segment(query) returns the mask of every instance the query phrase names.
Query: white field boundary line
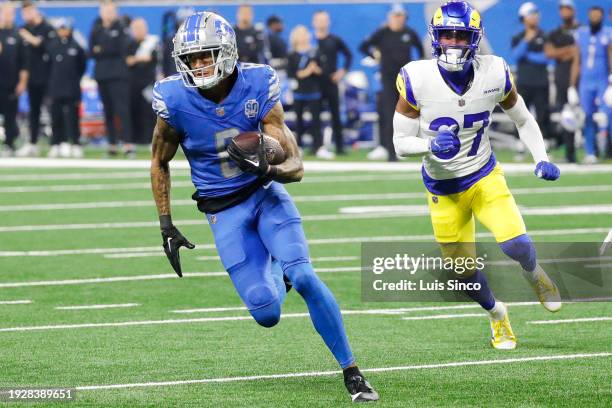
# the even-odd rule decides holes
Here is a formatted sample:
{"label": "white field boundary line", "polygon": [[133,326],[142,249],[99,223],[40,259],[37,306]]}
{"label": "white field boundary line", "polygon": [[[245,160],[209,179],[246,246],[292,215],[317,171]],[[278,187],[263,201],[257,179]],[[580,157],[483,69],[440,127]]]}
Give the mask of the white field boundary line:
{"label": "white field boundary line", "polygon": [[9,301],[0,301],[0,305],[9,305],[26,304],[30,304],[33,302],[30,300],[13,300]]}
{"label": "white field boundary line", "polygon": [[81,310],[98,309],[121,308],[126,308],[140,306],[140,304],[136,303],[127,303],[123,304],[105,304],[89,305],[67,306],[60,306],[54,308],[57,310]]}
{"label": "white field boundary line", "polygon": [[[147,247],[98,248],[50,250],[22,251],[0,251],[0,257],[48,256],[108,254],[152,252],[157,253],[161,251],[160,246],[151,246]],[[323,239],[312,239],[308,240],[309,245],[322,245],[356,243],[375,242],[430,241],[434,239],[433,235],[425,234],[423,235],[378,236],[325,238]],[[595,228],[554,229],[546,230],[530,230],[529,235],[534,236],[578,235],[583,234],[607,233],[611,227],[599,227]],[[211,250],[216,248],[214,244],[196,244],[195,250]],[[494,237],[490,232],[476,233],[476,238],[485,238]]]}
{"label": "white field boundary line", "polygon": [[[29,326],[8,327],[0,328],[0,332],[18,332],[73,329],[111,327],[142,326],[178,324],[203,323],[228,322],[252,320],[251,315],[244,315],[242,316],[222,316],[198,318],[174,319],[155,320],[133,321],[114,322],[92,323],[65,324],[53,325]],[[341,310],[342,315],[396,315],[404,313],[407,309],[375,309],[353,310]],[[310,317],[309,313],[305,312],[303,313],[283,313],[281,318],[301,318]],[[479,308],[481,307],[476,304],[474,305],[456,305],[455,308]],[[535,305],[535,302],[520,302],[514,305],[528,306]],[[450,306],[434,307],[430,310],[441,310]]]}
{"label": "white field boundary line", "polygon": [[[111,160],[89,159],[67,159],[27,158],[5,158],[0,163],[0,168],[58,168],[123,169],[139,169],[148,170],[150,166],[150,160]],[[361,171],[384,172],[408,171],[421,172],[421,162],[400,162],[396,163],[376,162],[337,162],[315,161],[304,161],[305,171],[338,172]],[[557,165],[563,174],[578,174],[612,172],[612,165],[603,164],[593,165],[582,165],[561,163]],[[519,172],[524,173],[533,173],[534,165],[530,163],[507,163],[502,165],[505,173]],[[185,160],[172,160],[171,169],[189,170],[189,163]]]}
{"label": "white field boundary line", "polygon": [[[428,206],[416,205],[411,206],[401,205],[394,206],[379,206],[345,207],[340,208],[340,213],[307,215],[301,217],[303,222],[329,222],[347,220],[366,220],[403,217],[421,217],[429,214]],[[159,223],[154,221],[136,222],[94,223],[63,224],[23,225],[0,227],[0,233],[11,233],[45,231],[113,229],[148,228],[159,228]],[[546,216],[569,215],[600,214],[612,214],[612,205],[602,204],[586,204],[588,205],[541,207],[519,207],[523,216]],[[173,221],[176,226],[206,225],[208,221],[203,217],[202,219],[186,220]]]}
{"label": "white field boundary line", "polygon": [[545,324],[561,324],[574,323],[595,322],[608,321],[612,321],[612,317],[591,317],[589,318],[583,318],[565,319],[551,320],[529,321],[526,323],[531,324],[542,325]]}
{"label": "white field boundary line", "polygon": [[[334,371],[298,372],[291,373],[212,378],[135,383],[78,386],[74,389],[81,391],[88,391],[112,389],[139,388],[183,385],[194,384],[220,383],[241,382],[284,379],[329,376],[336,376],[341,374],[341,371]],[[604,358],[612,356],[611,352],[602,352],[598,353],[587,353],[543,356],[522,357],[488,360],[459,361],[455,362],[415,365],[362,369],[361,371],[368,373],[375,373],[416,370],[441,369],[448,368],[472,366],[500,365],[530,362],[574,360],[580,359],[599,358]]]}

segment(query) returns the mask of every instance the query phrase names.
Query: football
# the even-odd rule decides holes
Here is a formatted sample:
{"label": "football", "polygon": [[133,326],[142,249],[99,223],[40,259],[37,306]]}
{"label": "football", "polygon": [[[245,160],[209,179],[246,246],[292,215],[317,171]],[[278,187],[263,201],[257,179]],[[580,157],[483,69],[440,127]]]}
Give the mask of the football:
{"label": "football", "polygon": [[[236,136],[232,139],[236,146],[238,147],[247,154],[256,154],[259,144],[259,132],[252,131],[242,133]],[[266,156],[269,164],[276,165],[285,161],[285,153],[279,142],[274,138],[264,134],[264,144],[266,152]]]}

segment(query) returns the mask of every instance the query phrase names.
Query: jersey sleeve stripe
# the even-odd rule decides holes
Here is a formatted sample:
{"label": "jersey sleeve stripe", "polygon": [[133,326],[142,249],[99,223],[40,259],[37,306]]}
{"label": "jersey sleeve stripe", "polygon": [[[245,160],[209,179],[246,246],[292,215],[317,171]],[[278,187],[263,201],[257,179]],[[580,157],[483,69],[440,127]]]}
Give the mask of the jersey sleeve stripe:
{"label": "jersey sleeve stripe", "polygon": [[408,73],[406,72],[405,68],[401,68],[400,72],[404,81],[406,97],[407,102],[413,107],[413,108],[418,109],[418,105],[415,97],[414,94]]}
{"label": "jersey sleeve stripe", "polygon": [[513,85],[513,79],[509,69],[507,65],[505,63],[505,78],[504,95],[504,99],[506,98],[512,89]]}

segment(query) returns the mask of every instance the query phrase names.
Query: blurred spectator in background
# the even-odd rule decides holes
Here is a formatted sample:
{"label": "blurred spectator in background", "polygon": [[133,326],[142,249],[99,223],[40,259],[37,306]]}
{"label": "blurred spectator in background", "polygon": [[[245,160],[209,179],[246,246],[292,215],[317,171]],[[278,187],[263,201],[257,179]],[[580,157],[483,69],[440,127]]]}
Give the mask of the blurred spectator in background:
{"label": "blurred spectator in background", "polygon": [[517,63],[517,79],[516,84],[519,92],[523,97],[527,106],[535,108],[537,122],[545,138],[551,138],[550,119],[549,86],[548,73],[547,69],[548,59],[544,52],[545,34],[539,27],[540,15],[537,6],[531,2],[524,2],[518,10],[519,18],[525,29],[513,37],[511,42],[512,48],[512,55]]}
{"label": "blurred spectator in background", "polygon": [[[109,155],[113,156],[117,154],[117,137],[123,143],[124,153],[129,156],[133,156],[134,154],[131,138],[132,131],[129,104],[130,97],[129,92],[128,69],[126,62],[129,42],[129,34],[127,28],[118,18],[117,9],[114,3],[110,1],[101,1],[100,6],[100,19],[95,22],[90,34],[89,44],[91,55],[96,63],[94,73],[94,77],[98,84],[98,88],[101,100],[104,106],[105,123],[109,141]],[[120,122],[117,127],[117,118]]]}
{"label": "blurred spectator in background", "polygon": [[39,150],[37,145],[40,129],[40,124],[41,108],[46,91],[48,82],[48,61],[44,60],[45,49],[47,42],[55,36],[55,31],[51,25],[44,19],[36,6],[33,2],[28,0],[22,2],[21,14],[25,25],[18,31],[25,44],[28,55],[28,64],[29,78],[27,87],[29,104],[29,123],[30,139],[29,143],[25,143],[15,154],[21,157],[34,156],[38,156]]}
{"label": "blurred spectator in background", "polygon": [[391,7],[387,17],[387,24],[375,32],[359,46],[361,52],[379,61],[382,86],[379,111],[382,115],[379,119],[381,133],[379,146],[368,154],[368,158],[373,160],[386,159],[393,161],[397,160],[393,144],[393,116],[399,96],[396,86],[396,79],[401,67],[412,60],[412,51],[416,50],[418,59],[423,59],[423,48],[418,34],[412,29],[406,26],[407,15],[401,4],[396,4]]}
{"label": "blurred spectator in background", "polygon": [[311,153],[324,160],[330,158],[322,148],[322,141],[320,115],[321,103],[320,77],[322,73],[316,48],[311,47],[311,34],[305,26],[299,24],[291,32],[290,39],[291,51],[288,57],[288,76],[294,78],[295,84],[293,88],[294,102],[293,106],[296,116],[296,130],[297,140],[300,147],[304,146],[302,138],[304,131],[303,113],[306,108],[311,114],[311,133],[313,140]]}
{"label": "blurred spectator in background", "polygon": [[[544,48],[545,53],[547,57],[555,60],[555,87],[556,91],[555,108],[556,112],[561,112],[567,103],[567,93],[570,82],[570,74],[572,62],[576,50],[574,35],[579,25],[575,17],[575,6],[573,0],[561,0],[559,3],[559,11],[562,22],[560,26],[548,34]],[[565,147],[565,158],[567,162],[576,163],[575,149],[574,132],[563,129],[561,131],[562,137]]]}
{"label": "blurred spectator in background", "polygon": [[237,17],[237,21],[234,27],[236,37],[239,61],[243,62],[258,63],[265,63],[264,48],[264,31],[253,25],[254,13],[253,8],[247,5],[243,5],[238,8],[236,19]]}
{"label": "blurred spectator in background", "polygon": [[[339,93],[338,84],[344,77],[350,68],[352,57],[351,53],[344,41],[337,36],[330,33],[330,17],[328,13],[324,11],[318,11],[313,14],[312,22],[318,47],[322,72],[321,81],[322,102],[326,102],[328,104],[332,119],[333,139],[334,140],[337,154],[344,154],[343,130],[341,120],[339,105]],[[344,61],[342,68],[338,68],[338,54],[342,54]],[[328,151],[328,156],[333,157],[332,153]]]}
{"label": "blurred spectator in background", "polygon": [[0,157],[8,157],[14,155],[14,142],[19,132],[17,125],[18,100],[20,95],[26,90],[28,79],[27,62],[25,46],[14,24],[15,20],[15,9],[13,3],[5,2],[0,5],[0,113],[4,119],[5,141],[0,153]]}
{"label": "blurred spectator in background", "polygon": [[157,36],[149,35],[146,21],[140,17],[131,21],[131,31],[133,39],[128,50],[127,64],[129,68],[130,94],[131,99],[130,105],[133,135],[132,133],[132,142],[139,144],[150,144],[155,120],[155,113],[150,109],[152,87],[156,80],[156,70],[158,58],[158,49],[159,41]]}
{"label": "blurred spectator in background", "polygon": [[72,35],[72,22],[64,17],[55,23],[57,30],[57,36],[49,41],[46,47],[46,55],[49,62],[49,79],[48,94],[51,99],[51,108],[52,130],[51,148],[48,154],[49,157],[72,157],[79,158],[83,157],[83,151],[79,142],[80,135],[79,118],[79,111],[81,99],[81,93],[80,82],[86,67],[86,55],[84,50]]}
{"label": "blurred spectator in background", "polygon": [[281,19],[275,15],[271,15],[266,21],[267,32],[266,39],[266,48],[269,55],[267,57],[269,64],[276,69],[283,69],[286,67],[287,59],[287,45],[285,41],[282,37],[282,33],[284,29],[284,25]]}
{"label": "blurred spectator in background", "polygon": [[163,77],[167,77],[177,73],[174,59],[171,55],[174,47],[173,40],[175,34],[179,27],[185,20],[189,16],[195,13],[194,9],[190,7],[181,7],[176,12],[172,11],[169,11],[164,14],[162,18],[162,30],[161,34],[162,52],[162,60],[161,73]]}
{"label": "blurred spectator in background", "polygon": [[[608,133],[609,121],[609,109],[605,104],[607,89],[612,94],[612,41],[612,27],[604,27],[604,9],[598,6],[590,7],[588,15],[589,25],[579,27],[576,33],[576,40],[578,47],[572,68],[568,98],[569,103],[575,105],[580,104],[585,114],[584,136],[585,140],[585,163],[589,164],[597,162],[595,136],[598,127],[602,134]],[[579,83],[579,92],[575,89]]]}

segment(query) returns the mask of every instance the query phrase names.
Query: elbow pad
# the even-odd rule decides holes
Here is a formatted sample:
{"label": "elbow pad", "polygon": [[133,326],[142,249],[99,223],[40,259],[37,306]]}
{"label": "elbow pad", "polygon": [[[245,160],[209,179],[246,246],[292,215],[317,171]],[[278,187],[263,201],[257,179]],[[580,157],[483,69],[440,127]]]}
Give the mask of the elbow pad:
{"label": "elbow pad", "polygon": [[419,119],[410,118],[396,111],[393,120],[393,127],[394,131],[393,136],[393,141],[396,153],[398,156],[402,157],[414,155],[420,155],[429,152],[430,140],[419,137],[420,125]]}

